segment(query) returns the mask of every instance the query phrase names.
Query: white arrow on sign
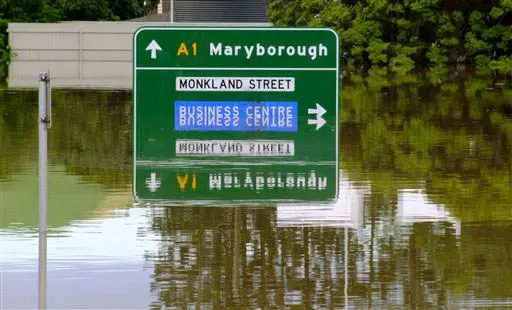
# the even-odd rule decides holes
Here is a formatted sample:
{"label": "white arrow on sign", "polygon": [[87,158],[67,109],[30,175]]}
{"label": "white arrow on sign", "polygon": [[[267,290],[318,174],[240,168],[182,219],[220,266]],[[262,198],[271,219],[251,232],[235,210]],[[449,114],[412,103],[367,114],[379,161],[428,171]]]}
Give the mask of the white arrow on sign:
{"label": "white arrow on sign", "polygon": [[308,114],[316,114],[316,119],[308,119],[308,125],[316,125],[316,130],[320,129],[322,126],[326,124],[326,120],[321,117],[327,112],[322,106],[317,103],[316,104],[316,109],[308,109]]}
{"label": "white arrow on sign", "polygon": [[148,188],[151,192],[154,192],[160,187],[161,183],[156,177],[156,173],[151,173],[151,175],[150,179],[146,179],[146,183]]}
{"label": "white arrow on sign", "polygon": [[151,52],[151,59],[156,59],[157,57],[157,51],[162,51],[162,50],[158,43],[154,40],[152,40],[150,44],[147,46],[146,51],[150,50]]}

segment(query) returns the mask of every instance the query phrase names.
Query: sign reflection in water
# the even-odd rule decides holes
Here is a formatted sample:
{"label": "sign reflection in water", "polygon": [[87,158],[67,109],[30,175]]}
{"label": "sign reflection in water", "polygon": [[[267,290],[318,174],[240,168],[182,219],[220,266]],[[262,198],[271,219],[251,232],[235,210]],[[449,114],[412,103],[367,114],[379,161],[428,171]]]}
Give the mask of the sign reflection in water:
{"label": "sign reflection in water", "polygon": [[[234,208],[168,207],[156,210],[153,219],[153,228],[162,235],[162,243],[157,255],[149,258],[155,263],[153,290],[161,297],[152,306],[198,304],[232,307],[243,305],[254,307],[267,304],[312,306],[319,305],[343,306],[347,307],[368,305],[368,299],[364,299],[362,289],[375,276],[377,271],[386,266],[382,259],[407,261],[408,257],[397,257],[398,252],[407,251],[414,226],[419,223],[449,228],[445,223],[451,223],[451,229],[457,231],[458,221],[443,206],[429,203],[421,189],[411,189],[399,194],[400,204],[395,215],[384,216],[375,224],[367,207],[372,195],[370,182],[353,183],[340,171],[339,189],[340,195],[338,200],[330,202],[309,202],[281,203],[264,205],[259,208],[240,208],[233,204]],[[389,297],[389,305],[403,305],[407,303],[401,293],[403,282],[390,279],[386,286],[390,296],[375,297],[374,307],[386,307],[385,299]],[[390,252],[386,247],[386,240],[390,240],[397,249]],[[195,287],[196,295],[189,292],[189,287]],[[438,293],[431,291],[429,299]]]}
{"label": "sign reflection in water", "polygon": [[140,201],[149,201],[161,204],[168,204],[172,203],[185,204],[197,203],[203,205],[213,201],[235,202],[240,203],[249,202],[253,203],[257,201],[264,203],[270,201],[327,201],[336,195],[336,167],[332,165],[320,165],[312,163],[294,164],[283,164],[278,162],[240,163],[233,164],[216,161],[203,161],[185,160],[162,166],[155,166],[151,163],[147,166],[137,165],[137,184],[146,184],[137,191],[145,199]]}

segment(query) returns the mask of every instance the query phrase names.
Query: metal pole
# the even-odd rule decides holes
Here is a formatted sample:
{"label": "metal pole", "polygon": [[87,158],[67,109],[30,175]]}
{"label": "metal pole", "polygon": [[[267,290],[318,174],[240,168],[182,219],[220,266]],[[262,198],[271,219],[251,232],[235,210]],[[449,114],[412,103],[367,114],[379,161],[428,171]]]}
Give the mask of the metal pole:
{"label": "metal pole", "polygon": [[348,235],[348,223],[345,223],[344,234],[344,291],[345,305],[345,309],[348,309],[348,253],[349,249],[348,244],[349,240]]}
{"label": "metal pole", "polygon": [[47,73],[39,73],[39,116],[38,120],[39,130],[39,212],[39,244],[38,277],[38,309],[46,309],[46,300],[47,248],[47,128],[48,121],[47,90],[49,79]]}
{"label": "metal pole", "polygon": [[240,208],[236,207],[234,210],[234,226],[233,233],[234,237],[233,254],[233,273],[232,277],[233,293],[234,298],[238,299],[239,295],[240,273],[240,247],[241,237],[240,239],[241,231],[241,217]]}

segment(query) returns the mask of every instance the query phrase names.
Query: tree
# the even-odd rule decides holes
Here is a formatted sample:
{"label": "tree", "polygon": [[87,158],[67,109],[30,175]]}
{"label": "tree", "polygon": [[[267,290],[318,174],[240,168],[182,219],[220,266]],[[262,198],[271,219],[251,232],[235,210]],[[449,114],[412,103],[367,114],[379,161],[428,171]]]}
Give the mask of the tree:
{"label": "tree", "polygon": [[55,22],[61,19],[62,16],[60,11],[52,5],[52,3],[48,0],[3,0],[0,3],[0,12],[3,12],[3,18],[11,22]]}
{"label": "tree", "polygon": [[114,15],[110,8],[108,0],[57,0],[56,5],[58,7],[62,10],[65,20],[76,20],[105,21],[114,19]]}
{"label": "tree", "polygon": [[343,61],[350,70],[358,66],[390,67],[393,71],[405,73],[417,65],[428,65],[439,68],[451,63],[475,63],[481,67],[505,73],[512,72],[512,4],[512,0],[493,0],[489,1],[473,0],[463,2],[451,0],[355,0],[270,0],[269,9],[269,17],[276,25],[299,26],[328,26],[339,32]]}
{"label": "tree", "polygon": [[8,68],[9,60],[9,53],[10,51],[8,47],[8,39],[6,34],[8,22],[2,18],[0,14],[0,80],[2,80],[6,78],[7,66]]}
{"label": "tree", "polygon": [[56,6],[60,8],[64,14],[66,20],[89,20],[96,21],[119,20],[124,20],[143,16],[158,5],[158,0],[151,0],[147,1],[141,0],[69,0],[56,0]]}

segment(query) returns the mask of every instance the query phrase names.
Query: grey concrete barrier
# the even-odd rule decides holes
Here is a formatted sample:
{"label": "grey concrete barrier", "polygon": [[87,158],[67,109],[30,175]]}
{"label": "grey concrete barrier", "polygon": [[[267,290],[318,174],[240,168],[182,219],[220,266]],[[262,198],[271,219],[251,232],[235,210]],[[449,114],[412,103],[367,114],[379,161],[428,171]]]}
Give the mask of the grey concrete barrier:
{"label": "grey concrete barrier", "polygon": [[[38,88],[37,74],[51,68],[52,72],[52,88],[98,89],[132,89],[132,42],[135,31],[142,26],[169,26],[171,23],[153,22],[73,22],[51,23],[10,23],[8,29],[11,52],[11,62],[9,68],[8,88]],[[172,26],[268,26],[271,24],[249,23],[173,23]]]}

